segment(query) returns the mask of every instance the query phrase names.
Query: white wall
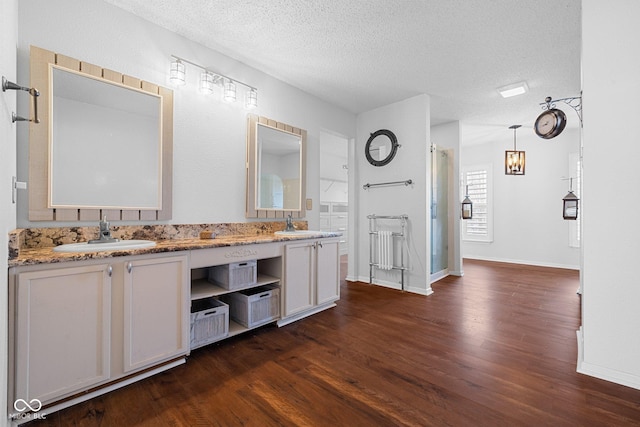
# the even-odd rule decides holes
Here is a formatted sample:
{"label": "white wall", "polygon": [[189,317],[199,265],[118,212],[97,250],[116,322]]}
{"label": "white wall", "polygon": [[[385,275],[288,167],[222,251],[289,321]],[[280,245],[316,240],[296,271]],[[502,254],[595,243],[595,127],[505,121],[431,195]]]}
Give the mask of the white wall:
{"label": "white wall", "polygon": [[[16,227],[16,205],[11,202],[11,178],[16,175],[16,127],[24,124],[12,124],[11,119],[12,112],[16,111],[16,92],[12,91],[0,92],[0,261],[0,270],[6,273],[8,266],[8,233]],[[29,81],[17,80],[16,69],[16,57],[18,4],[18,0],[7,0],[2,3],[2,13],[0,13],[0,74],[10,81],[23,85],[27,85]],[[7,274],[2,273],[0,277],[0,308],[0,386],[0,426],[7,425],[7,368],[8,344],[7,330],[8,294],[6,290],[8,287]]]}
{"label": "white wall", "polygon": [[348,203],[348,182],[344,181],[340,181],[320,179],[320,200],[328,202],[337,202]]}
{"label": "white wall", "polygon": [[[569,181],[562,181],[561,177],[569,177],[569,154],[579,152],[580,136],[579,128],[565,129],[563,133],[551,140],[544,140],[535,135],[531,127],[526,125],[517,130],[517,148],[526,152],[526,173],[522,176],[509,176],[504,174],[504,162],[505,150],[513,149],[513,131],[507,127],[497,135],[494,142],[462,147],[462,165],[492,164],[493,183],[494,239],[492,243],[484,243],[463,241],[463,257],[508,262],[576,269],[580,267],[580,249],[569,247],[569,227],[576,223],[562,219],[562,199],[569,191]],[[570,107],[557,106],[564,110],[570,122],[577,123],[578,117]]]}
{"label": "white wall", "polygon": [[[428,95],[421,95],[358,115],[357,124],[357,137],[355,153],[356,172],[354,178],[357,182],[355,198],[358,205],[355,238],[358,244],[357,255],[357,274],[361,281],[369,282],[369,240],[367,214],[385,215],[398,215],[405,214],[409,215],[408,242],[410,258],[408,262],[410,269],[405,278],[405,289],[424,294],[430,294],[428,245],[429,233],[427,218],[427,203],[429,196],[428,166],[430,129],[430,100]],[[386,166],[376,167],[369,164],[364,155],[365,146],[370,134],[380,129],[388,129],[394,132],[401,146],[393,160]],[[399,288],[400,271],[377,271],[378,283]],[[414,183],[409,186],[380,187],[364,190],[361,186],[367,183],[377,183],[410,180]]]}
{"label": "white wall", "polygon": [[450,172],[450,181],[449,185],[451,192],[449,203],[449,270],[450,274],[460,276],[464,275],[462,260],[462,254],[460,228],[461,224],[460,214],[461,210],[460,177],[462,127],[459,121],[431,127],[431,142],[437,146],[445,149],[451,154],[450,165],[452,169]]}
{"label": "white wall", "polygon": [[[168,78],[170,55],[180,56],[257,87],[259,108],[252,112],[308,130],[307,178],[307,197],[313,199],[313,209],[306,214],[312,228],[318,228],[319,166],[319,136],[321,128],[351,137],[355,136],[355,115],[328,104],[274,78],[99,0],[84,0],[81,7],[72,0],[21,0],[19,10],[18,71],[20,79],[28,81],[29,68],[28,57],[30,44],[34,45],[169,87]],[[173,223],[244,222],[246,112],[240,102],[233,105],[222,103],[219,96],[207,97],[198,92],[196,83],[201,70],[187,65],[187,85],[174,90],[174,165],[173,188]],[[28,178],[28,132],[19,132],[18,172],[22,181]],[[70,224],[27,221],[27,197],[21,197],[18,210],[18,226],[24,227],[62,226]],[[27,110],[26,99],[21,107]]]}
{"label": "white wall", "polygon": [[578,371],[640,389],[640,287],[638,283],[638,256],[640,252],[640,230],[629,223],[640,209],[640,199],[636,196],[638,184],[636,163],[640,156],[640,129],[638,125],[640,84],[640,26],[640,3],[635,0],[619,0],[608,2],[584,0],[582,6],[584,137],[583,166],[584,190],[582,203],[584,212],[583,285],[583,319],[579,339]]}

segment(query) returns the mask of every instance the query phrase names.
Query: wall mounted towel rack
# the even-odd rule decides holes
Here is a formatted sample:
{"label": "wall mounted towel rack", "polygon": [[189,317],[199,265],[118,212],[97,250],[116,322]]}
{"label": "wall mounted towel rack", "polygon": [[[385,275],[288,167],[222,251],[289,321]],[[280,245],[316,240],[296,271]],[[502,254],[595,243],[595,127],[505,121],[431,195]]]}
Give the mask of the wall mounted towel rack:
{"label": "wall mounted towel rack", "polygon": [[34,118],[31,119],[19,116],[14,112],[12,112],[12,122],[21,121],[27,121],[36,123],[40,123],[38,116],[37,100],[40,94],[36,88],[32,88],[24,87],[12,82],[7,80],[3,75],[2,78],[2,91],[4,92],[7,90],[20,90],[28,92],[33,98],[34,114]]}
{"label": "wall mounted towel rack", "polygon": [[407,180],[381,183],[373,183],[375,184],[368,183],[362,186],[364,190],[374,187],[383,186],[404,185],[407,186],[413,183],[414,182],[410,179]]}
{"label": "wall mounted towel rack", "polygon": [[[369,283],[372,284],[374,276],[374,268],[385,270],[400,270],[401,274],[401,289],[405,291],[404,278],[404,272],[408,269],[405,264],[405,257],[404,253],[406,245],[406,227],[408,219],[408,215],[403,215],[391,216],[370,214],[366,217],[369,219],[369,228],[370,276]],[[397,232],[389,230],[381,230],[377,220],[392,220],[399,221],[401,231]],[[394,255],[395,239],[400,239],[400,253],[397,257]],[[399,265],[395,264],[399,257]]]}

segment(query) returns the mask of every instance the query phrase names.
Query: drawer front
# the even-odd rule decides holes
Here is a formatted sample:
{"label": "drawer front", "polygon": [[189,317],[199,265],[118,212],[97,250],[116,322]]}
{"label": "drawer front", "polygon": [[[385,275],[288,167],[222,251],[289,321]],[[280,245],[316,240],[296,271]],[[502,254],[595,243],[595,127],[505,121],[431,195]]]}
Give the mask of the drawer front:
{"label": "drawer front", "polygon": [[282,256],[283,250],[283,243],[266,243],[264,244],[240,245],[236,246],[191,250],[191,261],[190,265],[192,269],[211,266],[228,264],[238,262]]}
{"label": "drawer front", "polygon": [[348,211],[348,204],[344,203],[332,203],[331,210],[332,214],[344,213],[345,215]]}

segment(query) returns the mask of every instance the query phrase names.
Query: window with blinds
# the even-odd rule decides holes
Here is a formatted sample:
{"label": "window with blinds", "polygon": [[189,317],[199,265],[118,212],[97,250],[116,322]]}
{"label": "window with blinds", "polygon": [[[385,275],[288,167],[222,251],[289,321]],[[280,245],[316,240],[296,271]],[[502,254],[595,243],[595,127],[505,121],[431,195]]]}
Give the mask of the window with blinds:
{"label": "window with blinds", "polygon": [[493,238],[492,234],[491,219],[492,214],[491,199],[491,169],[490,165],[482,165],[484,166],[467,167],[463,172],[464,190],[468,189],[468,195],[473,204],[473,214],[471,219],[463,221],[463,240],[474,241],[491,242]]}

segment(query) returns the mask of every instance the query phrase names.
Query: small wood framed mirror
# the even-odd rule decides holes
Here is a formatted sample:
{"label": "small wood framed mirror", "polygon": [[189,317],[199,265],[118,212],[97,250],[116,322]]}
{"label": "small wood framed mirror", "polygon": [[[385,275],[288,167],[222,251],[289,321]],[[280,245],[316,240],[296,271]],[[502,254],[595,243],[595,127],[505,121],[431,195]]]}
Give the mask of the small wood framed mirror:
{"label": "small wood framed mirror", "polygon": [[289,125],[266,118],[249,114],[247,124],[247,159],[246,218],[284,218],[290,214],[294,218],[301,218],[305,216],[306,160],[306,131]]}

